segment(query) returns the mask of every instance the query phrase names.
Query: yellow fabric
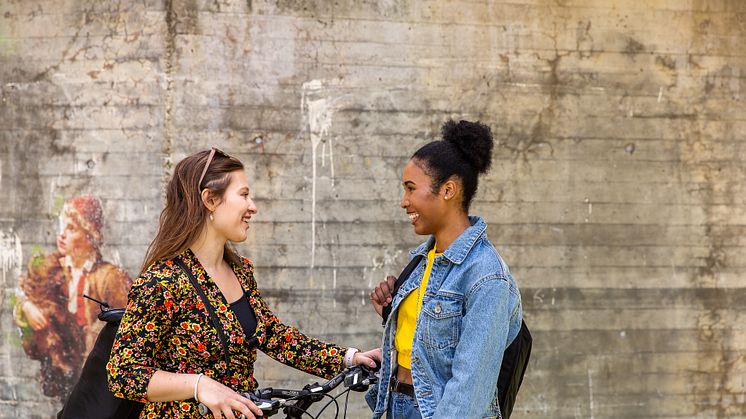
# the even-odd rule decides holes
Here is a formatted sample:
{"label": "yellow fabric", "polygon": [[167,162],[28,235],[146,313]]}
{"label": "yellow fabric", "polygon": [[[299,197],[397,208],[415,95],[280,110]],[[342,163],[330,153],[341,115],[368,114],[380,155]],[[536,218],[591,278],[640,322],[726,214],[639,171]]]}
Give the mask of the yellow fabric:
{"label": "yellow fabric", "polygon": [[428,252],[427,264],[420,287],[415,291],[411,292],[401,303],[398,310],[397,321],[397,329],[395,335],[395,345],[397,352],[398,365],[411,370],[411,353],[417,319],[421,310],[423,297],[426,289],[434,259],[434,258],[443,254],[435,252],[436,245]]}

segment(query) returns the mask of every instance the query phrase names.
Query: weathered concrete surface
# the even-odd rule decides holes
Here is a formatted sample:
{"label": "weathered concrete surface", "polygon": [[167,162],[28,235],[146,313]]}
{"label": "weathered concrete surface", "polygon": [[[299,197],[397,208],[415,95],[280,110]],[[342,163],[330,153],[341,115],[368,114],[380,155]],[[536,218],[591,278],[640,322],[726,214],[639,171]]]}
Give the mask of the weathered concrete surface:
{"label": "weathered concrete surface", "polygon": [[[36,376],[39,367],[20,350],[10,304],[20,270],[35,249],[52,250],[60,201],[80,193],[93,193],[103,200],[107,220],[105,257],[136,273],[160,212],[163,181],[174,163],[189,152],[215,145],[246,161],[260,210],[243,251],[256,262],[260,286],[280,317],[312,334],[365,348],[378,344],[380,329],[366,298],[369,288],[387,273],[395,273],[405,262],[407,249],[418,242],[398,205],[400,168],[414,149],[435,135],[446,117],[477,118],[491,125],[499,142],[493,171],[484,179],[473,210],[490,222],[489,234],[515,273],[523,292],[525,316],[537,339],[532,362],[518,401],[516,418],[564,417],[746,417],[744,305],[746,158],[746,2],[738,0],[632,1],[555,0],[374,2],[181,0],[102,1],[1,0],[0,5],[0,246],[3,272],[0,359],[0,417],[51,417],[59,402],[40,396]],[[298,386],[311,378],[262,358],[258,370],[262,385]],[[368,416],[357,394],[350,404],[356,418]]]}

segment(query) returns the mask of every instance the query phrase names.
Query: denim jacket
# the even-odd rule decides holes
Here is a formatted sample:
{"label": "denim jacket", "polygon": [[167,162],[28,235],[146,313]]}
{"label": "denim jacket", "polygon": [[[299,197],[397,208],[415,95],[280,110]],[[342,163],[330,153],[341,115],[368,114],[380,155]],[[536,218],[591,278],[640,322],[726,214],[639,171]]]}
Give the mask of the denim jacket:
{"label": "denim jacket", "polygon": [[[422,310],[416,324],[412,351],[411,370],[417,403],[423,418],[501,418],[497,396],[497,382],[504,350],[518,334],[522,319],[521,298],[516,284],[507,266],[486,236],[486,223],[479,217],[469,217],[471,224],[441,255],[435,258],[423,300]],[[365,398],[374,410],[373,418],[377,419],[385,414],[389,400],[390,377],[395,370],[397,355],[394,345],[398,308],[403,299],[420,285],[427,260],[426,254],[434,244],[434,237],[411,252],[411,257],[418,255],[426,256],[393,298],[391,313],[384,327],[382,350],[383,357],[378,386],[371,389]]]}

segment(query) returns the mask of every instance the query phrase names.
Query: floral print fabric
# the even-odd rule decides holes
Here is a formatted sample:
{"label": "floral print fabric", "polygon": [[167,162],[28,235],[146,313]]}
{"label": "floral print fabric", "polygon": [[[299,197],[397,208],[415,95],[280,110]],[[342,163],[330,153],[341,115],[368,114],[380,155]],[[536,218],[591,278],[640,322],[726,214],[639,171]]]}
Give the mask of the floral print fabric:
{"label": "floral print fabric", "polygon": [[135,281],[130,292],[126,313],[122,319],[107,367],[110,389],[116,396],[147,403],[140,418],[200,418],[194,399],[182,401],[148,403],[146,396],[148,383],[157,370],[179,373],[203,373],[241,393],[255,389],[258,385],[252,374],[257,348],[282,363],[312,374],[329,378],[342,370],[345,348],[327,343],[306,336],[296,329],[281,323],[260,296],[253,273],[253,267],[249,259],[243,259],[242,267],[234,264],[232,267],[248,298],[257,319],[257,331],[252,339],[246,337],[240,324],[216,284],[207,274],[190,249],[179,255],[194,276],[213,307],[228,341],[228,352],[230,359],[226,361],[220,340],[206,308],[185,273],[171,260],[152,266]]}

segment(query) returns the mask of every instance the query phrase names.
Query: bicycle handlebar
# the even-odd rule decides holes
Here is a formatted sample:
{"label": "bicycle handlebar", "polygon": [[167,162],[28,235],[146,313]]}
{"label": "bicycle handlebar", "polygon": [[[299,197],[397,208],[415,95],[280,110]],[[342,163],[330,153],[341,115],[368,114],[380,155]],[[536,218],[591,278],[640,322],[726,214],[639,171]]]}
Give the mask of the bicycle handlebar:
{"label": "bicycle handlebar", "polygon": [[[345,393],[350,390],[359,392],[366,391],[370,385],[375,384],[378,380],[376,373],[380,367],[371,368],[362,364],[346,369],[323,384],[315,383],[304,386],[302,390],[278,389],[270,387],[262,388],[240,394],[249,399],[262,410],[264,418],[277,414],[280,408],[285,408],[285,413],[290,417],[301,416],[314,403],[320,401],[330,392],[343,383],[348,389]],[[199,404],[199,413],[203,416],[209,415],[210,411],[204,403]],[[289,402],[296,402],[290,405]]]}

